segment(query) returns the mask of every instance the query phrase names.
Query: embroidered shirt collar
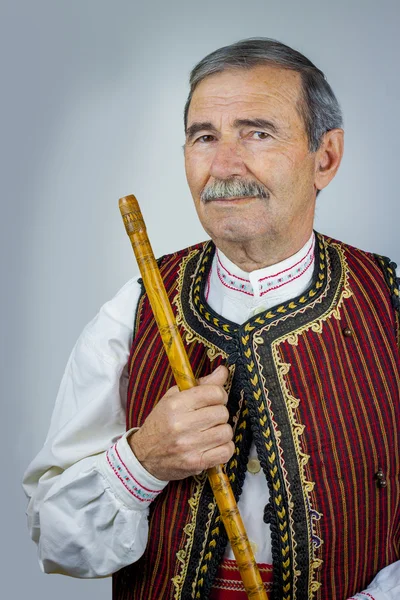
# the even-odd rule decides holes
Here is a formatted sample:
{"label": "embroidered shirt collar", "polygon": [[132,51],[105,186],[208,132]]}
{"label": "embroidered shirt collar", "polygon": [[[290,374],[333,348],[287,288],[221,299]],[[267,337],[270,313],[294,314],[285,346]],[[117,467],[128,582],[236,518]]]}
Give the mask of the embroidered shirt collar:
{"label": "embroidered shirt collar", "polygon": [[256,314],[280,303],[285,302],[304,293],[311,283],[315,264],[315,236],[313,232],[305,246],[294,255],[275,265],[247,273],[243,271],[234,264],[219,250],[215,252],[205,289],[205,300],[216,313],[224,316],[232,322],[240,324]]}
{"label": "embroidered shirt collar", "polygon": [[213,267],[216,271],[220,283],[227,289],[231,290],[236,293],[251,296],[255,299],[261,298],[287,286],[292,282],[297,280],[305,276],[309,279],[307,272],[312,272],[312,266],[314,262],[314,253],[315,237],[314,232],[310,238],[302,249],[292,256],[277,264],[247,273],[243,271],[232,262],[217,248],[216,252]]}

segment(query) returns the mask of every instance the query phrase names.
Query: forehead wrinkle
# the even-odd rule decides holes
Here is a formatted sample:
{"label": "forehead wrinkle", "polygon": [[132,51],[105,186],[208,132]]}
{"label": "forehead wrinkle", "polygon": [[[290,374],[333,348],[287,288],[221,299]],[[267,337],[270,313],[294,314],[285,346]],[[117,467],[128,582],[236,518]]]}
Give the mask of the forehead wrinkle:
{"label": "forehead wrinkle", "polygon": [[193,102],[193,109],[191,112],[213,111],[245,110],[247,111],[252,110],[258,111],[263,108],[265,109],[265,104],[261,100],[249,99],[251,98],[244,99],[240,96],[225,98],[227,97],[215,96],[208,96]]}
{"label": "forehead wrinkle", "polygon": [[[240,90],[238,93],[231,89],[226,89],[221,80],[238,76],[239,80],[238,85],[240,86],[241,72],[233,73],[229,70],[209,76],[199,83],[193,94],[192,103],[198,101],[197,95],[200,95],[202,101],[215,101],[218,103],[227,103],[245,101],[245,97],[258,99],[262,102],[271,97],[277,97],[278,101],[282,98],[289,101],[294,107],[298,101],[302,99],[302,81],[299,73],[285,69],[276,69],[272,67],[272,71],[275,75],[280,72],[280,77],[272,79],[262,70],[266,67],[262,67],[257,77],[253,77],[249,84],[253,89]],[[244,71],[244,75],[248,74],[252,71],[257,71],[257,67],[249,71]]]}
{"label": "forehead wrinkle", "polygon": [[[243,94],[227,97],[212,95],[208,95],[202,98],[193,98],[189,111],[189,117],[191,121],[194,117],[193,112],[197,113],[195,117],[195,121],[209,121],[210,110],[218,112],[220,110],[233,110],[237,107],[238,113],[230,119],[240,118],[242,113],[249,114],[259,117],[263,116],[267,120],[272,120],[276,119],[275,108],[282,106],[282,99],[286,99],[287,113],[295,112],[297,116],[303,118],[302,109],[302,105],[303,101],[302,97],[298,98],[296,94],[287,94],[277,91],[277,94],[267,92],[256,94]],[[287,120],[282,115],[279,120]],[[266,102],[272,99],[272,103]],[[291,104],[287,103],[288,99]]]}
{"label": "forehead wrinkle", "polygon": [[202,107],[211,104],[215,106],[229,106],[242,103],[242,104],[255,103],[265,104],[265,101],[271,98],[280,101],[282,100],[275,96],[281,96],[287,99],[294,100],[293,105],[297,98],[293,98],[291,94],[284,95],[281,90],[277,89],[275,95],[273,90],[266,90],[262,92],[243,92],[236,94],[227,94],[223,95],[217,94],[207,94],[200,98],[196,97],[196,91],[194,94],[191,104],[194,107],[198,106]]}

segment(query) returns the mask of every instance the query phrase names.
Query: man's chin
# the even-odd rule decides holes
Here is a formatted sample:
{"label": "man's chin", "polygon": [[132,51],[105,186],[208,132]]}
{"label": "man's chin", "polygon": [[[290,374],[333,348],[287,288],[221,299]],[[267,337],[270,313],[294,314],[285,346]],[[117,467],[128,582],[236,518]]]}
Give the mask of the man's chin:
{"label": "man's chin", "polygon": [[206,232],[218,247],[222,244],[227,244],[225,243],[236,245],[251,244],[258,240],[263,239],[263,240],[270,235],[270,230],[266,227],[258,229],[255,224],[248,223],[244,220],[239,218],[237,219],[222,220],[216,219],[202,225]]}

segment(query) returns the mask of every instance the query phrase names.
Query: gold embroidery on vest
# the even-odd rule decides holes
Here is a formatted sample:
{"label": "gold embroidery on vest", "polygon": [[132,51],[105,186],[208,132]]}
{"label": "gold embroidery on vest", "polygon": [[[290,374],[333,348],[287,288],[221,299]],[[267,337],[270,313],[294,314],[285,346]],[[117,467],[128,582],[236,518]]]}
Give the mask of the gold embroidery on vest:
{"label": "gold embroidery on vest", "polygon": [[[288,412],[288,416],[291,426],[293,439],[295,447],[300,476],[302,484],[301,488],[305,497],[305,506],[308,506],[312,511],[313,518],[308,518],[307,522],[309,545],[309,555],[310,559],[309,564],[309,596],[310,600],[314,597],[314,593],[320,588],[321,583],[316,580],[316,575],[315,571],[322,565],[323,561],[316,556],[311,539],[318,538],[321,547],[323,541],[318,533],[315,529],[315,520],[320,520],[324,515],[317,511],[312,505],[311,493],[314,489],[315,483],[307,480],[305,468],[310,458],[307,454],[303,452],[301,444],[301,437],[305,430],[305,426],[296,420],[296,410],[300,404],[300,400],[291,395],[285,379],[285,376],[290,372],[291,365],[281,361],[278,348],[281,340],[272,344],[272,351],[281,389],[285,398]],[[292,513],[290,509],[293,505],[291,501],[289,503],[289,517],[292,534],[294,556],[296,556],[295,549],[297,545],[294,532]],[[294,592],[297,590],[295,585],[297,577],[300,573],[296,570],[294,580]],[[288,486],[288,495],[291,499],[290,489]],[[307,509],[306,514],[309,515],[311,511]]]}
{"label": "gold embroidery on vest", "polygon": [[[343,249],[338,245],[332,242],[331,246],[337,250],[341,264],[341,278],[336,290],[334,298],[328,310],[316,320],[306,324],[296,330],[283,338],[278,339],[279,343],[286,341],[293,345],[297,345],[299,336],[305,332],[311,330],[318,334],[322,333],[323,322],[332,317],[338,320],[341,320],[340,310],[344,301],[352,296],[352,292],[349,282],[349,270]],[[328,274],[328,278],[326,290],[317,301],[308,306],[313,307],[325,297],[330,286],[331,280],[331,271],[329,267],[329,258],[327,254]]]}
{"label": "gold embroidery on vest", "polygon": [[195,480],[195,489],[193,494],[188,501],[191,513],[191,519],[184,528],[184,532],[187,537],[185,547],[176,554],[177,560],[181,565],[180,574],[172,578],[172,582],[175,588],[174,599],[179,600],[180,599],[183,586],[187,573],[188,563],[194,539],[195,526],[197,514],[199,507],[199,502],[203,488],[206,482],[207,477],[205,471],[199,475],[192,478]]}
{"label": "gold embroidery on vest", "polygon": [[[208,517],[205,529],[206,534],[205,534],[200,555],[200,559],[196,569],[196,574],[194,579],[192,583],[192,591],[191,598],[199,598],[200,594],[198,591],[196,595],[196,586],[202,586],[204,581],[203,576],[207,573],[208,567],[207,562],[211,558],[211,554],[209,552],[204,556],[206,547],[207,534],[208,534],[212,519],[216,509],[216,504],[215,500],[208,504]],[[200,566],[203,561],[203,556],[206,563],[201,567],[200,579],[199,574]],[[214,533],[217,529],[217,534],[219,534],[219,527],[214,528]]]}
{"label": "gold embroidery on vest", "polygon": [[[187,344],[191,343],[195,340],[199,342],[207,348],[207,356],[212,361],[218,356],[222,356],[223,358],[227,358],[227,354],[192,329],[185,319],[182,304],[181,293],[187,264],[200,250],[194,250],[183,259],[179,269],[177,285],[177,294],[172,303],[177,307],[176,321],[183,329],[183,337]],[[192,290],[189,295],[189,301],[192,312],[197,315],[197,312],[193,309],[192,298]],[[197,286],[194,288],[199,290],[199,277],[197,277],[192,284],[193,285]],[[203,325],[208,329],[214,332],[216,331],[206,323],[207,322],[202,320]],[[205,251],[209,253],[212,249],[212,245],[208,245]],[[206,253],[204,260],[208,262],[208,256]],[[204,309],[204,311],[209,317],[210,315]]]}

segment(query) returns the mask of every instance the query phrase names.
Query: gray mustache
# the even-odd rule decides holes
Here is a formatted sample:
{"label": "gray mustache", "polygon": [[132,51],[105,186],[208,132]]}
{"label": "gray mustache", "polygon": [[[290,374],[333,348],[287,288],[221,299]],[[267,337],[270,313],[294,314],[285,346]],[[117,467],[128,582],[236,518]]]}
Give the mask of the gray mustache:
{"label": "gray mustache", "polygon": [[219,180],[215,181],[204,188],[200,196],[201,201],[206,202],[223,198],[254,197],[269,199],[269,192],[265,187],[258,183],[244,180],[233,179]]}

